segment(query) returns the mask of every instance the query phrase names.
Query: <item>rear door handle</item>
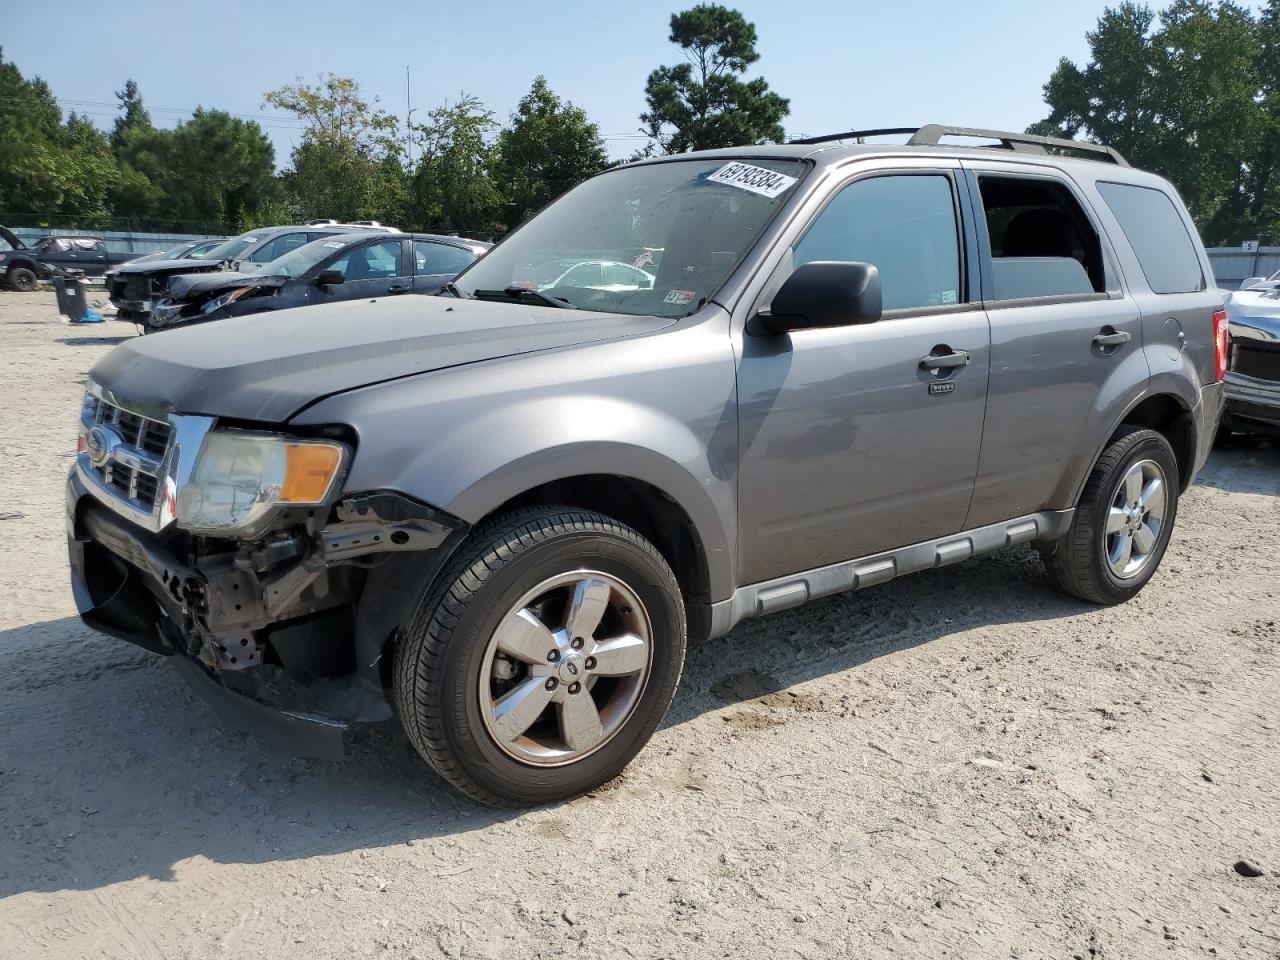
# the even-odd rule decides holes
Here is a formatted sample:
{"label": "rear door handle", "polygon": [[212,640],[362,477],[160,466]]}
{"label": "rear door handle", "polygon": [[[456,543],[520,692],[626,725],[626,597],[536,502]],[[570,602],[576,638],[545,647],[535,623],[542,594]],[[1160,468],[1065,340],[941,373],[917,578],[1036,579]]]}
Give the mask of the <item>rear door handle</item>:
{"label": "rear door handle", "polygon": [[1109,333],[1100,333],[1094,336],[1092,341],[1095,346],[1103,347],[1116,346],[1129,342],[1131,339],[1131,334],[1126,331],[1114,331]]}
{"label": "rear door handle", "polygon": [[965,351],[955,351],[947,354],[932,354],[921,359],[919,364],[920,368],[927,370],[952,369],[966,366],[970,361],[970,354]]}
{"label": "rear door handle", "polygon": [[389,293],[401,293],[406,292],[409,288],[407,285],[395,284],[387,288]]}

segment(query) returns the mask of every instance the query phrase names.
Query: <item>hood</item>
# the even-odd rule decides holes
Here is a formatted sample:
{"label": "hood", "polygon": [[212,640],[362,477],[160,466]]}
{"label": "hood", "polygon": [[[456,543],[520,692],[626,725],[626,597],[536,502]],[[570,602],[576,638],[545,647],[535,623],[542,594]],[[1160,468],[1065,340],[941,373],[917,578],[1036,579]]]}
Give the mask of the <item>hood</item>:
{"label": "hood", "polygon": [[345,302],[236,317],[135,338],[120,345],[90,369],[90,379],[124,399],[182,412],[281,424],[313,401],[366,385],[465,364],[608,339],[640,335],[673,324],[669,318],[623,316],[532,305],[404,295],[382,300]]}
{"label": "hood", "polygon": [[201,273],[175,275],[170,278],[168,288],[169,297],[174,300],[192,300],[213,293],[245,287],[260,288],[278,288],[288,282],[289,277],[242,273],[238,271],[223,271],[210,273],[206,271]]}
{"label": "hood", "polygon": [[204,272],[223,269],[223,261],[205,261],[186,259],[156,260],[130,261],[115,267],[116,276],[161,273],[187,273]]}

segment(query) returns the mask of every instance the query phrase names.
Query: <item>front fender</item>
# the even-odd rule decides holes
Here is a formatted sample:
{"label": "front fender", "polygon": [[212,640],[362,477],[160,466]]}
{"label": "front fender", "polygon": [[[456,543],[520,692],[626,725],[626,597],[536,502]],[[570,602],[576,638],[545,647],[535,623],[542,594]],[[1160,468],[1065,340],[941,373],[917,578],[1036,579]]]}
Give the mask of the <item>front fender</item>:
{"label": "front fender", "polygon": [[734,367],[725,317],[653,335],[466,365],[359,389],[320,401],[292,421],[301,424],[344,423],[356,429],[358,449],[346,484],[347,490],[396,489],[473,524],[516,496],[548,482],[586,475],[614,475],[644,482],[665,493],[689,515],[705,552],[712,601],[728,598],[735,587],[737,418]]}

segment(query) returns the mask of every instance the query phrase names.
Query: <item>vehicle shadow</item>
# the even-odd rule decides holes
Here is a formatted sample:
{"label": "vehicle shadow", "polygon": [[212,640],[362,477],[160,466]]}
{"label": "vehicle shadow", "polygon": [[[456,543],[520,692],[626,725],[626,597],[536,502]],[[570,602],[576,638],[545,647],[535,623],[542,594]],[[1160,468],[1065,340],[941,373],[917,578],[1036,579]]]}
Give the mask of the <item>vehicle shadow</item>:
{"label": "vehicle shadow", "polygon": [[[298,859],[484,829],[521,813],[491,810],[466,801],[435,776],[415,754],[393,723],[362,731],[349,758],[332,764],[286,757],[221,722],[162,659],[93,633],[73,617],[0,632],[0,899],[22,892],[96,888],[132,878],[174,879],[174,865],[198,855],[220,863],[255,863]],[[767,696],[812,679],[848,671],[893,652],[989,623],[1060,618],[1092,609],[1053,590],[1034,552],[1021,548],[913,577],[883,588],[833,598],[742,625],[727,637],[694,645],[666,727],[687,723],[709,711]]]}
{"label": "vehicle shadow", "polygon": [[89,337],[72,337],[60,338],[58,342],[70,346],[93,346],[116,345],[135,338],[138,334],[133,335]]}
{"label": "vehicle shadow", "polygon": [[1280,443],[1252,438],[1231,437],[1220,440],[1197,477],[1196,484],[1232,493],[1247,493],[1280,496]]}

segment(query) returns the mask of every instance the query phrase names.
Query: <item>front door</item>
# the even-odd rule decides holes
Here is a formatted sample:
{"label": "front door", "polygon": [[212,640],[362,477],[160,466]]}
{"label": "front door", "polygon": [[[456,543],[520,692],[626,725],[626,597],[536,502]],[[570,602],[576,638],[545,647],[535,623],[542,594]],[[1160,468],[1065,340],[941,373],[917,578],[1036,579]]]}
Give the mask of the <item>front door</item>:
{"label": "front door", "polygon": [[365,298],[373,298],[406,293],[411,289],[412,278],[406,264],[402,239],[397,238],[368,242],[349,248],[335,260],[317,269],[322,271],[336,270],[345,277],[342,283],[313,287],[309,297],[310,303],[324,303]]}
{"label": "front door", "polygon": [[795,332],[780,337],[743,335],[739,367],[739,508],[742,583],[752,583],[954,533],[962,528],[971,499],[982,434],[988,371],[989,331],[980,303],[970,302],[961,227],[959,183],[951,170],[881,173],[857,179],[840,189],[790,250],[790,267],[817,260],[864,261],[879,268],[885,312],[879,323]]}

